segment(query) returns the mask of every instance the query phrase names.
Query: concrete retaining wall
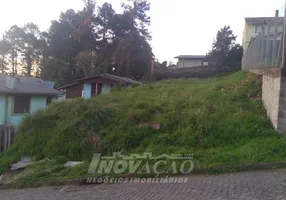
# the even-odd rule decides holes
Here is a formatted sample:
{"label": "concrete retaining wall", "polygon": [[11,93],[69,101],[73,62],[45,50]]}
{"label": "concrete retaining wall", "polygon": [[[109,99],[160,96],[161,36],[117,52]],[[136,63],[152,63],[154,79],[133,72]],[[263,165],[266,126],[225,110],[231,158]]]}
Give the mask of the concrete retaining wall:
{"label": "concrete retaining wall", "polygon": [[282,68],[281,72],[280,85],[280,89],[279,104],[278,121],[277,129],[279,133],[280,132],[286,134],[286,69],[284,68]]}
{"label": "concrete retaining wall", "polygon": [[279,102],[280,92],[281,72],[279,69],[279,71],[273,72],[269,71],[263,75],[262,94],[262,99],[265,107],[267,111],[268,116],[272,122],[273,126],[277,129],[278,121],[278,119]]}
{"label": "concrete retaining wall", "polygon": [[262,97],[263,102],[265,107],[267,111],[267,114],[276,130],[281,133],[285,133],[286,135],[286,71],[283,67],[282,70],[280,69],[265,71],[264,70],[263,76]]}

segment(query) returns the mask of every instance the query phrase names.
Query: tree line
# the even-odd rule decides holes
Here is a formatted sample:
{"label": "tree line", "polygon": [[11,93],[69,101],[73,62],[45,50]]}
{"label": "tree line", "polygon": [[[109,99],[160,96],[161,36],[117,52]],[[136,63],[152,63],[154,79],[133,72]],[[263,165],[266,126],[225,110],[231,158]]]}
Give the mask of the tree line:
{"label": "tree line", "polygon": [[36,24],[32,23],[28,23],[21,27],[14,25],[5,33],[0,41],[0,73],[14,75],[33,75],[40,76],[41,78],[55,81],[57,85],[65,84],[78,78],[90,76],[101,73],[110,73],[122,76],[127,76],[136,79],[141,79],[150,75],[151,62],[153,55],[150,45],[151,36],[148,30],[150,23],[150,17],[146,14],[150,9],[150,3],[146,0],[127,0],[121,4],[122,10],[120,13],[116,12],[110,3],[105,3],[99,7],[94,0],[86,0],[84,8],[78,11],[71,9],[61,13],[58,20],[53,20],[50,27],[47,31],[41,32]]}
{"label": "tree line", "polygon": [[[137,80],[149,77],[151,72],[151,66],[153,55],[150,45],[151,36],[148,30],[151,20],[147,13],[150,9],[150,3],[146,0],[125,0],[121,5],[122,11],[118,13],[113,9],[112,4],[108,3],[98,6],[94,0],[86,0],[84,8],[78,11],[71,9],[61,13],[58,20],[53,20],[47,31],[41,32],[36,24],[32,23],[28,23],[21,27],[14,25],[8,30],[5,33],[0,41],[0,73],[14,75],[38,76],[44,79],[55,81],[57,85],[62,85],[79,78],[86,77],[102,73],[109,73],[121,76],[130,77]],[[206,59],[211,65],[216,65],[219,71],[226,71],[230,68],[240,69],[243,50],[241,46],[235,43],[236,37],[229,26],[221,28],[218,32],[211,51],[207,54]],[[166,61],[161,63],[156,59],[154,63],[156,69],[163,69],[175,65]]]}

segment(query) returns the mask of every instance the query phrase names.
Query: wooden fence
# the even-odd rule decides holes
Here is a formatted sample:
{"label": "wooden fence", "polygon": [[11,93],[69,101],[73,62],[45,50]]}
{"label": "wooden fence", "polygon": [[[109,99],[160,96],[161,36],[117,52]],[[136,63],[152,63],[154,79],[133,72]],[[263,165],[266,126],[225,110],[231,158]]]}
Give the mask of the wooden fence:
{"label": "wooden fence", "polygon": [[262,69],[277,68],[282,68],[282,60],[284,48],[285,30],[285,20],[283,20],[283,26],[282,30],[280,25],[279,27],[279,22],[281,25],[281,18],[279,18],[279,11],[276,11],[275,17],[267,21],[265,21],[265,25],[262,27],[262,31],[258,33],[258,35],[252,37],[248,46],[244,54],[242,62],[242,70]]}
{"label": "wooden fence", "polygon": [[15,134],[15,128],[13,126],[9,125],[0,125],[0,152],[4,151],[10,147],[13,141]]}

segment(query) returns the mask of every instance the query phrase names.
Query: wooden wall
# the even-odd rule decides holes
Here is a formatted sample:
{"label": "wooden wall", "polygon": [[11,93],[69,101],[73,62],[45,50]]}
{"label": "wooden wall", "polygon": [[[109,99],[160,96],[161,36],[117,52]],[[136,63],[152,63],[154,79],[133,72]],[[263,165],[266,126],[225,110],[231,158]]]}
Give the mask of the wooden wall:
{"label": "wooden wall", "polygon": [[83,84],[81,83],[79,83],[79,84],[71,86],[67,88],[66,89],[66,99],[73,99],[77,98],[82,97]]}

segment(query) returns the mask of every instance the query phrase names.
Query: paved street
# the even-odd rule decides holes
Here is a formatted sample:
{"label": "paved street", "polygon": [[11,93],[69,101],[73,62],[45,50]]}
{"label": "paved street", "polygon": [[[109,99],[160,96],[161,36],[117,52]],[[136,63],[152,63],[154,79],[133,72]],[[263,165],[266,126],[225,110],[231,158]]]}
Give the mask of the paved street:
{"label": "paved street", "polygon": [[172,200],[179,199],[200,199],[204,200],[211,199],[223,199],[227,200],[232,199],[249,199],[253,200],[272,199],[286,199],[286,169],[281,170],[248,172],[230,174],[206,176],[204,175],[198,175],[183,177],[188,179],[187,183],[153,183],[113,184],[109,184],[86,186],[73,186],[51,187],[33,189],[15,190],[4,190],[0,191],[0,200],[72,200],[79,199],[85,200],[106,199],[129,200],[147,199],[145,200],[156,199]]}

